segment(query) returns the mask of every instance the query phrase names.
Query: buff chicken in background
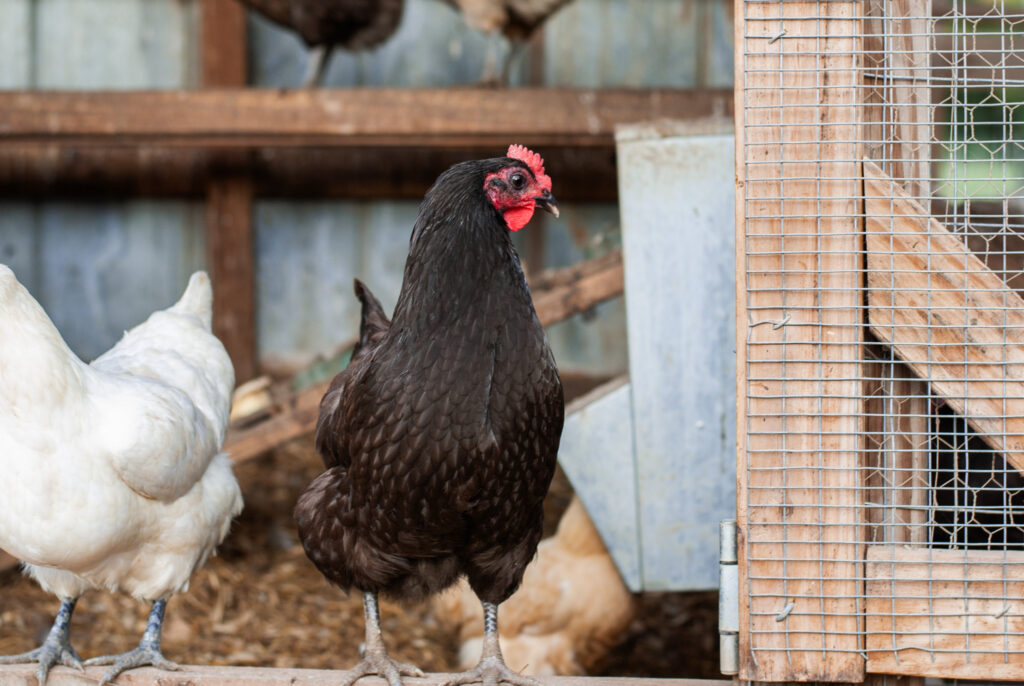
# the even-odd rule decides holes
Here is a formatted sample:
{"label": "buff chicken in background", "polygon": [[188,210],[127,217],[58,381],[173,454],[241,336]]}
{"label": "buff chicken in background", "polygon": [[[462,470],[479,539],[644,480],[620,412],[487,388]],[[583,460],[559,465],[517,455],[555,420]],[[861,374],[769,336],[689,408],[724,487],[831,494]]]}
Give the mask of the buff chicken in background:
{"label": "buff chicken in background", "polygon": [[362,592],[366,622],[365,656],[342,683],[351,684],[364,675],[376,674],[399,686],[403,675],[420,675],[416,667],[395,662],[389,657],[379,627],[378,594],[400,599],[420,598],[444,590],[463,576],[482,605],[483,636],[478,664],[449,683],[535,684],[506,666],[499,643],[498,608],[516,590],[542,536],[543,501],[553,476],[564,417],[562,384],[510,235],[526,226],[537,207],[559,214],[540,155],[514,144],[503,157],[459,163],[444,172],[426,194],[413,227],[401,291],[391,320],[367,288],[357,281],[356,292],[364,307],[360,341],[348,367],[335,377],[322,400],[315,443],[327,469],[302,493],[295,510],[300,538],[309,558],[327,579],[343,589]]}
{"label": "buff chicken in background", "polygon": [[[500,635],[507,664],[513,669],[534,675],[583,675],[599,669],[604,658],[625,636],[636,611],[633,597],[620,575],[598,532],[578,497],[574,497],[559,523],[555,535],[539,543],[536,561],[527,567],[521,587],[502,605],[503,619]],[[481,612],[468,585],[461,581],[456,587],[438,596],[433,603],[435,617],[455,632],[460,645],[459,658],[461,668],[468,668],[479,652],[483,638],[481,630]]]}
{"label": "buff chicken in background", "polygon": [[511,48],[499,72],[494,63],[493,53],[488,56],[488,61],[485,66],[482,80],[488,82],[499,80],[503,84],[507,83],[509,67],[517,52],[521,51],[539,27],[570,0],[446,0],[447,3],[455,7],[461,12],[469,26],[478,31],[495,36],[500,33],[511,41]]}
{"label": "buff chicken in background", "polygon": [[212,294],[209,278],[200,271],[192,276],[180,301],[129,331],[111,350],[87,365],[72,352],[44,311],[7,266],[0,265],[0,470],[9,485],[0,504],[0,547],[23,561],[25,572],[62,601],[57,617],[43,645],[27,654],[1,657],[0,663],[38,662],[37,678],[41,684],[56,663],[81,668],[82,661],[70,642],[70,623],[77,598],[88,589],[121,590],[152,606],[146,630],[137,648],[124,654],[95,658],[83,664],[111,665],[104,682],[133,667],[148,665],[177,670],[161,653],[161,630],[167,598],[188,589],[189,579],[227,535],[231,519],[242,510],[242,498],[227,455],[222,452],[235,373],[223,345],[211,334]]}

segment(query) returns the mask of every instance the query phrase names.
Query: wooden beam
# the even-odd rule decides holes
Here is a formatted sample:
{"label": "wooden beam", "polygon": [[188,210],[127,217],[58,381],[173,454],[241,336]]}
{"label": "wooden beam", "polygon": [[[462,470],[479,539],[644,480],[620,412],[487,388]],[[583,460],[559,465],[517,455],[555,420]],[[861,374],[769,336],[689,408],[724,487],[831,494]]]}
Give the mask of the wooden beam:
{"label": "wooden beam", "polygon": [[948,550],[872,545],[867,549],[866,582],[866,645],[869,672],[936,677],[947,679],[981,679],[987,681],[1024,681],[1024,553],[1017,551]]}
{"label": "wooden beam", "polygon": [[79,145],[248,148],[270,146],[328,146],[473,147],[504,151],[511,141],[542,148],[549,146],[611,147],[616,124],[667,118],[682,119],[729,113],[731,91],[720,89],[423,89],[373,89],[287,91],[264,89],[134,92],[0,92],[0,142],[74,143]]}
{"label": "wooden beam", "polygon": [[[181,671],[169,672],[147,667],[126,671],[117,677],[117,686],[163,686],[170,684],[178,686],[336,686],[347,675],[345,671],[251,667],[199,666],[183,665]],[[732,681],[720,680],[548,676],[533,677],[546,686],[732,686]],[[108,668],[99,666],[87,668],[84,674],[71,668],[57,666],[51,671],[47,682],[48,686],[80,686],[83,682],[96,683]],[[8,686],[39,686],[34,675],[35,665],[0,666],[0,682]],[[427,674],[425,678],[405,679],[410,686],[441,686],[456,674]],[[376,685],[387,683],[376,677],[367,677],[365,683]]]}
{"label": "wooden beam", "polygon": [[865,387],[865,430],[866,443],[864,450],[866,518],[871,542],[926,544],[928,539],[927,521],[929,449],[930,430],[929,426],[930,406],[927,384],[915,375],[909,367],[897,361],[870,359],[864,365]]}
{"label": "wooden beam", "polygon": [[865,672],[860,642],[863,621],[860,607],[863,529],[860,460],[862,425],[862,242],[857,165],[860,5],[856,0],[767,2],[737,0],[737,163],[738,235],[738,282],[744,290],[738,315],[738,374],[745,382],[738,395],[738,524],[742,533],[739,566],[741,579],[740,679],[755,681],[861,681]]}
{"label": "wooden beam", "polygon": [[539,275],[531,287],[535,290],[534,305],[540,321],[546,325],[564,320],[599,303],[623,293],[624,277],[621,250],[615,250],[607,255],[563,269],[555,270]]}
{"label": "wooden beam", "polygon": [[[616,251],[605,256],[573,266],[539,275],[535,280],[534,304],[541,322],[546,327],[623,293],[623,270],[620,251]],[[260,422],[248,423],[244,417],[229,430],[224,448],[238,462],[257,457],[288,441],[311,433],[315,428],[321,399],[330,384],[328,380],[292,394],[284,401],[274,406]]]}
{"label": "wooden beam", "polygon": [[[204,197],[211,178],[226,173],[245,175],[252,180],[256,197],[292,198],[421,199],[438,175],[456,162],[500,155],[504,148],[443,148],[355,147],[318,149],[273,147],[256,149],[236,160],[226,159],[221,152],[189,148],[107,147],[23,143],[0,146],[0,196],[20,200],[68,197],[121,199],[126,196],[169,197]],[[547,170],[554,180],[554,191],[560,202],[584,201],[615,202],[617,198],[615,153],[610,138],[607,145],[581,148],[555,147],[541,149]]]}
{"label": "wooden beam", "polygon": [[[229,170],[212,176],[206,185],[206,229],[207,263],[213,285],[214,297],[213,331],[223,342],[234,364],[236,383],[244,382],[256,376],[258,365],[256,325],[253,224],[252,215],[254,186],[247,174],[229,171],[230,167],[244,167],[247,157],[244,151],[229,151],[214,158],[214,164]],[[202,84],[209,87],[233,87],[246,85],[246,29],[244,8],[233,0],[201,0],[202,20]]]}
{"label": "wooden beam", "polygon": [[1001,453],[1016,469],[1024,473],[1024,345],[1019,342],[1024,331],[1024,300],[978,258],[877,166],[866,160],[863,165],[867,239],[869,323],[874,334],[889,346],[956,411],[961,414],[991,447]]}
{"label": "wooden beam", "polygon": [[[864,102],[862,109],[864,155],[883,164],[901,184],[924,202],[931,198],[931,153],[934,130],[931,105],[931,86],[923,81],[914,84],[914,77],[926,74],[930,52],[929,19],[932,0],[868,0],[864,20]],[[927,542],[927,515],[930,419],[931,409],[927,384],[899,361],[871,360],[865,365],[865,464],[869,487],[867,515],[873,542],[906,542],[923,543]]]}
{"label": "wooden beam", "polygon": [[201,60],[202,82],[204,86],[228,87],[245,85],[247,80],[246,12],[243,6],[235,0],[201,0],[201,25],[202,39]]}
{"label": "wooden beam", "polygon": [[253,231],[252,212],[253,191],[251,182],[244,178],[226,178],[210,182],[206,206],[206,231],[207,261],[214,292],[214,308],[213,331],[224,344],[234,364],[237,384],[255,377],[257,372],[258,360],[256,337],[256,322]]}

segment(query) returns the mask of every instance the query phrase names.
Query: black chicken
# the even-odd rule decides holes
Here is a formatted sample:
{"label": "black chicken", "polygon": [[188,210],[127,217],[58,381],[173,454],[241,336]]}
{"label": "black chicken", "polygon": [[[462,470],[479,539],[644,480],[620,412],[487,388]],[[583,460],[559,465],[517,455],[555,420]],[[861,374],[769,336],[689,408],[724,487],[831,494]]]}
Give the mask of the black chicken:
{"label": "black chicken", "polygon": [[312,50],[304,86],[311,86],[320,82],[333,48],[338,46],[351,51],[373,48],[385,41],[397,30],[403,12],[404,0],[239,0],[246,6],[257,11],[272,21],[296,31]]}
{"label": "black chicken", "polygon": [[363,594],[366,622],[365,655],[343,683],[350,684],[366,674],[378,674],[398,686],[402,675],[421,675],[417,668],[390,660],[380,635],[377,593],[410,599],[441,591],[464,574],[484,607],[485,639],[481,662],[449,683],[534,684],[505,666],[497,637],[497,606],[515,591],[542,535],[542,503],[553,474],[564,415],[562,384],[509,234],[525,226],[537,206],[559,215],[540,156],[520,146],[511,146],[507,157],[459,163],[442,174],[425,196],[412,233],[402,288],[391,323],[370,291],[357,280],[356,293],[364,306],[359,343],[348,368],[336,376],[321,403],[315,444],[328,469],[300,496],[295,513],[305,551],[321,573],[344,590],[359,589]]}

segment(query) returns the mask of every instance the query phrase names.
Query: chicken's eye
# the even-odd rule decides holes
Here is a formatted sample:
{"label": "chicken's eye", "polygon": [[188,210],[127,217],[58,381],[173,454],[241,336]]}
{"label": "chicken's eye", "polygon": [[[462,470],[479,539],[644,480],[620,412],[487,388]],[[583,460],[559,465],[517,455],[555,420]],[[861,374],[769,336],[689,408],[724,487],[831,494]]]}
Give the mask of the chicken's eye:
{"label": "chicken's eye", "polygon": [[524,174],[519,172],[514,172],[509,178],[510,183],[514,189],[521,190],[526,184],[526,178]]}

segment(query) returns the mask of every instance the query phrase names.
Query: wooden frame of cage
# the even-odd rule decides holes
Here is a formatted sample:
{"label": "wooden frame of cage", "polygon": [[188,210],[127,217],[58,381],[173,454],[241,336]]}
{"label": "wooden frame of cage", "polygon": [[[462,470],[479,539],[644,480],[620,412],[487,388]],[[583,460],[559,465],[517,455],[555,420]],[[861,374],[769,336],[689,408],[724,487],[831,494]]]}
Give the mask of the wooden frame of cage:
{"label": "wooden frame of cage", "polygon": [[[736,2],[737,322],[737,332],[738,462],[737,515],[740,538],[740,680],[862,682],[871,674],[1024,680],[1024,661],[1005,660],[1008,653],[1024,651],[1024,582],[1006,579],[1006,565],[1024,565],[1024,552],[937,551],[912,544],[925,542],[912,506],[928,486],[921,480],[896,493],[910,513],[895,529],[899,540],[868,544],[864,494],[878,484],[858,483],[863,466],[878,456],[861,443],[876,415],[860,381],[871,362],[864,354],[866,287],[873,331],[904,358],[889,382],[911,403],[895,420],[898,432],[925,435],[927,379],[941,392],[943,364],[914,367],[916,340],[884,338],[892,323],[870,304],[903,291],[909,264],[898,270],[863,245],[865,234],[910,233],[923,208],[891,212],[901,227],[865,226],[862,217],[885,213],[861,208],[862,198],[901,203],[892,184],[859,161],[877,151],[859,140],[886,146],[901,178],[928,179],[929,149],[903,144],[922,138],[929,93],[913,88],[900,89],[887,136],[860,123],[881,121],[869,111],[878,104],[858,95],[858,88],[885,46],[869,44],[878,20],[892,22],[899,41],[887,67],[905,77],[927,53],[926,17],[931,14],[931,0]],[[927,466],[927,450],[920,439],[906,438],[897,467],[910,473]],[[957,409],[983,434],[990,411],[981,398]],[[783,136],[776,127],[782,104],[793,122],[819,122],[794,135]],[[986,439],[1020,470],[1024,465],[1020,446],[1004,443],[997,435]],[[991,292],[1000,295],[982,266],[972,271]],[[778,165],[757,162],[776,159],[786,166],[784,181],[774,178]],[[984,301],[960,305],[984,316]],[[773,294],[784,290],[788,299],[783,309]],[[1021,598],[1020,607],[1010,608],[1003,598]],[[786,464],[781,484],[777,464]],[[1016,322],[1004,323],[1003,336]]]}

